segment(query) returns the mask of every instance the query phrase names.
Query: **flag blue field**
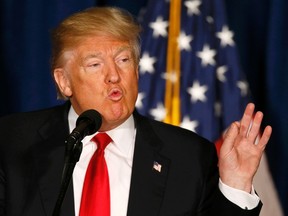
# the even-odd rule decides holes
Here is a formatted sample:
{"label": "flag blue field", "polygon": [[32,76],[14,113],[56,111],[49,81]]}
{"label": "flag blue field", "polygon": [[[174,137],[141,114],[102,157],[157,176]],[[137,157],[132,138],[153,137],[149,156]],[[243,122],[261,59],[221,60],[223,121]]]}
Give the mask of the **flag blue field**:
{"label": "flag blue field", "polygon": [[176,38],[181,57],[180,64],[180,76],[178,77],[172,72],[167,71],[166,66],[169,20],[169,10],[170,2],[163,0],[150,1],[146,9],[147,13],[143,16],[142,53],[139,70],[140,69],[139,95],[137,103],[137,109],[143,114],[161,121],[165,119],[167,112],[165,105],[166,82],[168,80],[174,84],[180,83],[180,93],[179,95],[181,103],[179,108],[180,116],[180,126],[194,131],[212,141],[216,141],[232,121],[239,120],[245,107],[249,100],[249,89],[248,84],[240,68],[232,31],[227,26],[224,7],[221,0],[214,4],[214,1],[206,0],[201,1],[197,0],[183,1],[181,5],[181,16],[180,35]]}

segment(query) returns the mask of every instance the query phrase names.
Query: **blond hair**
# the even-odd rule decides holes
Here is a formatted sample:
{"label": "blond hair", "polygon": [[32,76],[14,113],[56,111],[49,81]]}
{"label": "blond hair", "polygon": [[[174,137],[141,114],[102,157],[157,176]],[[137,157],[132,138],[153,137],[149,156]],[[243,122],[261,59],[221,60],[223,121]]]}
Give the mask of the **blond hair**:
{"label": "blond hair", "polygon": [[[52,32],[52,53],[51,64],[52,76],[55,68],[62,67],[64,63],[64,55],[65,51],[72,49],[80,43],[83,38],[95,35],[106,36],[113,37],[117,39],[129,42],[132,48],[134,57],[135,64],[139,64],[140,54],[140,39],[139,34],[141,30],[140,26],[137,23],[132,15],[128,12],[122,9],[114,7],[92,7],[72,15],[67,18],[58,25]],[[57,86],[58,97],[63,98]]]}

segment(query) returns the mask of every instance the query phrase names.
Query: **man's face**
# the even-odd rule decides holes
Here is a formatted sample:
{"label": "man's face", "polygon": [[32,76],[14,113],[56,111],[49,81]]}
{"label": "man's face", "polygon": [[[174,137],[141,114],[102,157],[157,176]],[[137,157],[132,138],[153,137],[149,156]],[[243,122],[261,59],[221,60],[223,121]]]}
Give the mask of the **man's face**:
{"label": "man's face", "polygon": [[109,37],[99,36],[91,36],[82,41],[78,46],[71,51],[65,53],[66,62],[64,67],[55,69],[54,72],[55,79],[59,87],[63,94],[70,98],[71,103],[75,110],[79,115],[84,111],[88,109],[94,109],[101,113],[103,122],[100,131],[109,130],[116,127],[125,121],[133,113],[138,92],[138,66],[135,65],[135,61],[131,47],[128,42],[120,41]]}

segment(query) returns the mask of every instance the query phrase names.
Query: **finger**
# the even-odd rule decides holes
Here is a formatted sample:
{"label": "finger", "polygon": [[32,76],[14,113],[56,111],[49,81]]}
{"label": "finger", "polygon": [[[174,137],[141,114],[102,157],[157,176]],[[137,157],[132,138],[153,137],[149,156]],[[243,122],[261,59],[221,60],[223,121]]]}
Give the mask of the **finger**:
{"label": "finger", "polygon": [[250,103],[247,105],[242,118],[240,122],[241,126],[240,127],[240,134],[245,137],[247,136],[251,122],[253,118],[253,116],[255,105],[252,103]]}
{"label": "finger", "polygon": [[221,148],[221,152],[224,154],[225,154],[229,153],[234,146],[234,143],[239,131],[239,124],[237,122],[233,122],[230,126],[228,130],[227,131],[224,136],[224,140],[223,144]]}
{"label": "finger", "polygon": [[272,127],[268,125],[269,126],[266,126],[262,135],[257,145],[257,147],[262,148],[260,149],[264,150],[272,134]]}
{"label": "finger", "polygon": [[239,131],[240,126],[240,122],[238,121],[234,121],[236,122],[232,122],[232,124],[225,130],[222,135],[223,139],[225,139],[227,134],[227,133],[232,125],[233,124],[236,124],[236,126],[238,129]]}
{"label": "finger", "polygon": [[261,112],[257,112],[254,117],[253,121],[251,121],[250,125],[250,129],[248,129],[247,137],[249,141],[253,142],[254,143],[256,139],[259,134],[260,129],[262,120],[263,118],[263,113]]}

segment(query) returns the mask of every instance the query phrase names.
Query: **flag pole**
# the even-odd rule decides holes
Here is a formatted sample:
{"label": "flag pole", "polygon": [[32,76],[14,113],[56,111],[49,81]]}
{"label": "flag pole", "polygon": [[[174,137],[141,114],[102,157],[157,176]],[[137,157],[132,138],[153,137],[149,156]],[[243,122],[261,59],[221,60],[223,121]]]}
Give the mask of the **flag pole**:
{"label": "flag pole", "polygon": [[176,125],[180,125],[180,49],[178,48],[178,44],[177,40],[180,34],[181,14],[181,0],[171,0],[170,3],[169,31],[168,36],[168,47],[166,69],[167,76],[166,77],[165,104],[165,108],[167,113],[164,122]]}

